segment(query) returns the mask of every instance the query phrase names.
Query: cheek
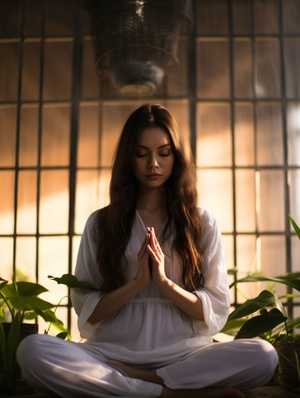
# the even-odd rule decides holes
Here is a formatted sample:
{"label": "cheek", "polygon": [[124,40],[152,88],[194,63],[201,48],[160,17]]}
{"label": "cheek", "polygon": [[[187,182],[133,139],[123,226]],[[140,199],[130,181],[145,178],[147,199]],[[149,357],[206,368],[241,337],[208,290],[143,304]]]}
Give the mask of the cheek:
{"label": "cheek", "polygon": [[135,175],[140,173],[143,168],[143,162],[139,159],[135,159],[133,163],[133,172]]}
{"label": "cheek", "polygon": [[170,158],[172,159],[168,159],[168,161],[166,165],[166,166],[171,174],[172,171],[174,166],[174,158]]}

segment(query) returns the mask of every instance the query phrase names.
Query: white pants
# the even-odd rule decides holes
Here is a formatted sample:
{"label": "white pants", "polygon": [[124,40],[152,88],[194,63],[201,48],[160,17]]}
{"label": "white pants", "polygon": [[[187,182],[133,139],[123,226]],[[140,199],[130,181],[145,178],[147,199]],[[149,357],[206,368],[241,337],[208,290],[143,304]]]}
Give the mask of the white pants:
{"label": "white pants", "polygon": [[[47,335],[38,334],[27,337],[19,345],[17,356],[24,378],[38,391],[56,395],[67,398],[98,397],[157,397],[161,394],[162,386],[136,379],[130,378],[118,370],[106,364],[110,360],[103,355],[88,343],[77,343],[63,340]],[[214,343],[196,348],[193,352],[168,365],[164,362],[164,366],[157,369],[157,374],[163,379],[166,386],[172,389],[199,389],[210,386],[218,387],[234,387],[244,390],[250,389],[265,384],[272,377],[278,362],[277,354],[272,345],[265,341],[256,339],[248,339],[222,343]],[[141,364],[144,369],[148,364]]]}

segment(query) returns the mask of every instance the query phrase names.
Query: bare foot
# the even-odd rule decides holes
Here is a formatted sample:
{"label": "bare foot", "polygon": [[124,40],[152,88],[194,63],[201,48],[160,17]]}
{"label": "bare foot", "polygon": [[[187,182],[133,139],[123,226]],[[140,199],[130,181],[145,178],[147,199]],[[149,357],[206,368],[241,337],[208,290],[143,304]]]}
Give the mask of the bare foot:
{"label": "bare foot", "polygon": [[152,371],[135,368],[123,364],[115,363],[107,363],[116,369],[119,369],[123,374],[127,374],[127,376],[132,378],[139,379],[157,384],[162,385],[163,389],[160,397],[165,398],[200,398],[245,398],[245,394],[241,391],[233,387],[215,388],[191,389],[173,390],[164,386],[164,382],[162,378],[156,374],[156,371]]}
{"label": "bare foot", "polygon": [[123,364],[117,363],[106,363],[116,369],[119,369],[123,374],[125,373],[128,377],[142,380],[150,382],[157,384],[163,385],[164,383],[162,378],[156,374],[156,371],[145,370],[128,366]]}

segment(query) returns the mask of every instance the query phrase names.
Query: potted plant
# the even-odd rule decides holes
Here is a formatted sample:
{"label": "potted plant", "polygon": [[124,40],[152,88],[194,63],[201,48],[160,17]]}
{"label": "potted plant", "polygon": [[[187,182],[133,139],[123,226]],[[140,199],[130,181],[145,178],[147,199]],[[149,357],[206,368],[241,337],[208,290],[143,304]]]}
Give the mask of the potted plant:
{"label": "potted plant", "polygon": [[3,395],[13,395],[17,393],[23,394],[32,392],[30,388],[22,378],[21,372],[16,359],[16,351],[21,339],[30,334],[38,332],[38,325],[31,322],[40,316],[47,322],[56,326],[64,332],[63,338],[67,334],[61,321],[56,317],[55,312],[50,309],[56,306],[38,297],[42,293],[48,290],[41,285],[36,283],[21,281],[9,283],[7,280],[0,278],[0,390]]}
{"label": "potted plant", "polygon": [[[289,299],[295,297],[300,297],[299,295],[288,294],[278,297],[268,290],[263,290],[257,297],[247,300],[239,306],[229,315],[228,320],[222,332],[233,335],[235,339],[259,337],[267,340],[273,344],[279,355],[279,376],[280,384],[285,388],[296,392],[300,392],[300,334],[296,334],[294,330],[300,327],[300,317],[292,320],[288,320],[281,300],[285,298]],[[300,292],[300,272],[287,273],[288,274],[270,278],[260,274],[251,274],[232,283],[231,287],[239,283],[268,281],[269,282],[284,284]],[[293,218],[289,215],[291,223],[299,239],[300,239],[300,230]]]}

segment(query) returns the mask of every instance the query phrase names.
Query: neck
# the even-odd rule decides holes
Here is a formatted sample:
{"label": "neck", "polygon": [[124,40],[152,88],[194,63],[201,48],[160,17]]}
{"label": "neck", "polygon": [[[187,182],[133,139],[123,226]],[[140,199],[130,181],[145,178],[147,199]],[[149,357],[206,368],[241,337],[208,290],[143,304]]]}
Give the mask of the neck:
{"label": "neck", "polygon": [[153,189],[151,190],[147,190],[147,192],[141,192],[140,191],[136,206],[138,210],[139,209],[156,210],[161,209],[166,207],[166,198],[165,191],[161,189]]}

